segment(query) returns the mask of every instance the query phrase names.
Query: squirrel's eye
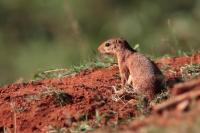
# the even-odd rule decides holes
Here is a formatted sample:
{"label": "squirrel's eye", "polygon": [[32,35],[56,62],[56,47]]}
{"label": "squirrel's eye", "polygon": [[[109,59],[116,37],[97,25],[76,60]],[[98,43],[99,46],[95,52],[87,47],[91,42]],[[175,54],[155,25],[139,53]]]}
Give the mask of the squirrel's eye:
{"label": "squirrel's eye", "polygon": [[112,44],[109,43],[106,43],[105,46],[108,47]]}
{"label": "squirrel's eye", "polygon": [[124,43],[120,40],[118,40],[118,43]]}

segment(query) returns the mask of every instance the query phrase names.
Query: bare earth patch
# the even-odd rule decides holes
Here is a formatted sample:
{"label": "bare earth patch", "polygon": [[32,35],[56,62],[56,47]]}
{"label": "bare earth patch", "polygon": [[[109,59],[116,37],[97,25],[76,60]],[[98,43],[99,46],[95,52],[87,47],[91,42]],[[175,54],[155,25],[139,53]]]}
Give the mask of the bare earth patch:
{"label": "bare earth patch", "polygon": [[[163,100],[161,104],[152,105],[152,112],[146,117],[139,121],[141,113],[138,109],[138,101],[134,100],[131,96],[124,97],[116,102],[113,99],[113,86],[117,86],[120,84],[120,80],[117,65],[112,66],[107,68],[101,68],[83,71],[75,75],[62,78],[55,78],[37,81],[32,81],[28,83],[21,83],[8,85],[0,88],[0,133],[6,131],[25,133],[37,133],[46,132],[56,127],[65,129],[79,127],[80,132],[89,126],[99,128],[107,126],[115,127],[119,125],[117,130],[128,131],[140,131],[144,127],[153,123],[161,125],[168,125],[181,122],[184,120],[190,123],[191,120],[198,116],[200,109],[196,108],[188,111],[186,107],[191,105],[192,98],[189,102],[181,103],[177,103],[168,108],[168,106],[158,113],[153,109],[167,101]],[[168,99],[170,100],[182,94],[186,94],[190,89],[196,91],[200,90],[199,76],[195,73],[199,73],[198,68],[192,64],[200,64],[200,54],[196,54],[189,57],[165,58],[158,59],[156,62],[158,66],[162,69],[166,77],[167,85],[169,88],[169,94],[173,95]],[[80,127],[85,120],[88,126]],[[130,121],[124,124],[119,124],[124,120],[128,120]],[[187,85],[189,85],[187,89],[181,89]],[[192,80],[194,78],[193,84],[187,80]],[[179,86],[174,85],[180,82]]]}

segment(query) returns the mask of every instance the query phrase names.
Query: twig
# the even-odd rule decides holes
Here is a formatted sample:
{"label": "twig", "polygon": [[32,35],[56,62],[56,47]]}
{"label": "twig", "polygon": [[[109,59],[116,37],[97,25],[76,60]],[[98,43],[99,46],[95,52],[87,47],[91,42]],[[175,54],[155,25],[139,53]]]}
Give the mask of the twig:
{"label": "twig", "polygon": [[12,102],[10,103],[13,114],[14,128],[14,133],[17,133],[17,127],[16,116],[15,103]]}
{"label": "twig", "polygon": [[154,112],[160,112],[168,108],[178,104],[179,103],[185,100],[189,100],[197,97],[200,96],[200,90],[197,90],[193,91],[186,93],[183,94],[175,97],[176,98],[170,99],[169,100],[165,102],[154,106],[153,109]]}

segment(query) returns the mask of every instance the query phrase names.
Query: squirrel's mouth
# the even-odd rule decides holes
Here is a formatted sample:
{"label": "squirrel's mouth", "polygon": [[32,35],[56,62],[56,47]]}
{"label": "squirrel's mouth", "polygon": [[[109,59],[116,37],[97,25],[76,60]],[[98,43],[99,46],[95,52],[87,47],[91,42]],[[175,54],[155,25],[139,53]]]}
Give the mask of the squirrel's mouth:
{"label": "squirrel's mouth", "polygon": [[98,50],[101,54],[105,54],[106,52],[104,49],[104,47],[103,49],[101,44],[98,48]]}
{"label": "squirrel's mouth", "polygon": [[99,53],[103,55],[103,54],[108,55],[112,55],[112,54],[108,52],[104,49],[99,48],[99,50],[98,48]]}

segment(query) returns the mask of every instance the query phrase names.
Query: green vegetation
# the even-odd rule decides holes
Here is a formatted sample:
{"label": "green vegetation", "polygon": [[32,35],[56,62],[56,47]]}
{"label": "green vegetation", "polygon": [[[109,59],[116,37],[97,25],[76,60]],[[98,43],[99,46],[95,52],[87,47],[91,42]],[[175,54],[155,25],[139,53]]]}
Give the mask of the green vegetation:
{"label": "green vegetation", "polygon": [[24,98],[27,102],[30,102],[34,100],[39,100],[44,97],[51,96],[52,96],[56,104],[61,105],[59,106],[64,106],[66,104],[72,103],[72,98],[74,98],[70,95],[66,93],[61,90],[57,89],[53,87],[44,87],[40,93],[33,95],[29,95]]}
{"label": "green vegetation", "polygon": [[[97,129],[103,133],[112,132],[125,132],[127,131],[122,131],[118,129],[119,125],[127,124],[129,122],[135,120],[141,120],[145,119],[145,116],[143,115],[138,116],[140,117],[128,118],[122,120],[118,120],[116,121],[114,126],[110,125],[103,125],[101,124],[101,120],[105,118],[106,115],[99,115],[99,113],[96,109],[96,119],[92,122],[91,122],[87,119],[87,115],[83,115],[85,116],[85,118],[77,122],[73,126],[69,128],[59,128],[55,126],[50,125],[48,129],[48,133],[78,133],[82,132],[85,133],[91,131],[96,131],[96,129]],[[159,132],[168,133],[176,133],[183,132],[198,133],[200,129],[200,117],[197,117],[192,119],[188,117],[188,116],[192,115],[189,113],[185,113],[183,117],[173,118],[174,117],[167,119],[166,120],[166,125],[161,125],[154,123],[150,123],[141,127],[137,132],[142,133],[161,133]],[[170,122],[168,124],[167,120],[171,120],[174,121],[174,119],[178,119],[176,120],[181,122],[176,123]],[[162,119],[165,119],[163,116],[162,115]],[[184,119],[181,121],[182,118],[186,118]]]}
{"label": "green vegetation", "polygon": [[97,58],[96,60],[92,61],[89,62],[84,64],[80,64],[79,66],[72,66],[71,68],[67,69],[55,69],[42,72],[39,72],[34,75],[34,79],[37,80],[46,79],[48,78],[63,77],[78,73],[78,72],[88,69],[100,68],[105,67],[111,66],[114,62],[114,58],[107,56],[106,55],[103,59]]}
{"label": "green vegetation", "polygon": [[165,100],[167,100],[170,96],[170,95],[169,91],[165,91],[161,92],[161,93],[156,95],[156,96],[153,100],[154,103],[160,103]]}
{"label": "green vegetation", "polygon": [[[138,132],[143,133],[161,133],[159,132],[166,133],[174,133],[183,132],[198,133],[200,129],[200,119],[198,118],[195,120],[193,120],[193,124],[187,124],[183,122],[178,124],[175,124],[169,127],[170,126],[164,126],[152,125],[141,128]],[[73,133],[82,132],[91,131],[91,127],[89,125],[85,124],[80,124],[82,125],[78,125],[81,127],[76,129],[78,130],[74,131],[69,131],[65,128],[59,128],[51,126],[49,126],[49,132],[47,133]],[[106,130],[103,130],[101,131],[106,133]],[[114,132],[113,128],[112,131],[113,132]],[[117,132],[116,130],[115,132]],[[120,132],[119,130],[118,132]]]}
{"label": "green vegetation", "polygon": [[96,110],[95,115],[96,116],[94,120],[93,121],[89,121],[86,114],[81,115],[79,120],[71,125],[70,126],[69,128],[65,127],[61,128],[55,126],[49,125],[48,132],[49,133],[78,133],[82,132],[85,133],[91,131],[95,131],[97,129],[112,128],[112,130],[117,130],[117,128],[119,125],[127,123],[133,119],[131,118],[118,119],[115,121],[112,120],[112,123],[110,120],[112,119],[113,115],[118,115],[113,112],[102,114],[100,114],[98,110]]}
{"label": "green vegetation", "polygon": [[100,123],[103,117],[104,118],[102,115],[101,117],[99,113],[97,109],[96,111],[96,122],[95,120],[94,124],[90,124],[87,117],[87,114],[84,114],[80,116],[79,120],[74,127],[68,128],[60,128],[50,125],[48,129],[48,133],[78,133],[82,132],[84,133],[90,131],[92,131],[100,127],[98,126],[101,125]]}
{"label": "green vegetation", "polygon": [[87,0],[83,1],[65,0],[61,0],[57,1],[53,0],[28,0],[17,0],[13,1],[9,0],[1,0],[0,3],[0,84],[3,84],[17,80],[19,78],[31,79],[35,72],[39,71],[43,71],[51,69],[67,68],[74,65],[80,64],[84,61],[95,57],[98,44],[108,38],[115,36],[120,36],[126,38],[132,45],[140,43],[140,50],[146,54],[154,56],[171,55],[177,55],[182,53],[199,49],[200,37],[199,39],[200,27],[199,16],[200,8],[200,0],[186,0],[182,1],[178,0],[158,1],[159,0],[153,1],[144,0],[136,1],[128,0],[124,1],[118,0]]}
{"label": "green vegetation", "polygon": [[182,79],[185,80],[187,80],[198,77],[200,76],[200,64],[188,64],[182,67],[181,68]]}
{"label": "green vegetation", "polygon": [[137,101],[136,108],[138,112],[137,116],[139,116],[139,117],[143,115],[146,116],[150,114],[149,102],[145,96],[143,95],[137,95],[136,100],[137,98]]}
{"label": "green vegetation", "polygon": [[59,127],[49,125],[48,128],[48,132],[46,133],[68,133],[68,130],[65,128],[57,128]]}
{"label": "green vegetation", "polygon": [[64,105],[72,102],[72,98],[73,98],[72,96],[60,90],[50,87],[45,87],[47,88],[44,88],[42,92],[40,94],[41,97],[52,96],[55,100],[55,102],[61,106],[65,106]]}

